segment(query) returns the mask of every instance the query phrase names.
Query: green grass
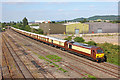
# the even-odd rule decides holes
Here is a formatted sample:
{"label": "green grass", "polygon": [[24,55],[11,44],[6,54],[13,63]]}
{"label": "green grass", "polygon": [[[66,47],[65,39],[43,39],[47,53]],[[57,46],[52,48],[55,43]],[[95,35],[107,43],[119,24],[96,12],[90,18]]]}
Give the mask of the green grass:
{"label": "green grass", "polygon": [[63,69],[64,68],[60,68],[58,69],[64,72],[64,73],[67,72],[69,72]]}
{"label": "green grass", "polygon": [[96,77],[92,76],[88,74],[88,78],[91,78],[92,80],[96,80]]}
{"label": "green grass", "polygon": [[46,57],[54,61],[55,62],[60,62],[62,58],[56,55],[47,55]]}
{"label": "green grass", "polygon": [[[63,73],[67,72],[68,72],[68,71],[60,67],[58,67],[60,66],[56,64],[42,56],[39,55],[39,59],[42,59],[52,64],[49,65],[53,65],[58,68],[58,70],[65,72]],[[48,55],[45,57],[47,57],[51,59],[61,59],[63,59],[55,55]],[[52,58],[50,57],[53,56]],[[56,58],[56,57],[57,57],[58,58]]]}

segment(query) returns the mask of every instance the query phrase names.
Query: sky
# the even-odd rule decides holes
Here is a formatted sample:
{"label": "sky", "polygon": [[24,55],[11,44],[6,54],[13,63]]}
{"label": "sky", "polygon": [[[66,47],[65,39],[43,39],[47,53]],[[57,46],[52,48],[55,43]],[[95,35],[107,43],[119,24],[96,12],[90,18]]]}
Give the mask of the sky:
{"label": "sky", "polygon": [[50,0],[52,1],[44,0],[44,2],[41,0],[2,0],[2,2],[0,4],[0,22],[17,21],[21,21],[26,16],[29,21],[40,20],[69,20],[82,17],[88,18],[89,17],[97,15],[117,15],[118,13],[118,0],[89,0],[84,0],[84,2],[79,0],[72,0],[70,1],[66,0],[60,2],[56,0]]}

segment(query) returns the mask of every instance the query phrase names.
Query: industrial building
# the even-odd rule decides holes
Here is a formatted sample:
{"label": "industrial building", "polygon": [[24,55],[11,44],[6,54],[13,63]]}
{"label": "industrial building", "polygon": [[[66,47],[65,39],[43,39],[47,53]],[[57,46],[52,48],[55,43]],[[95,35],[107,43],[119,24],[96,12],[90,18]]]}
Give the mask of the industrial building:
{"label": "industrial building", "polygon": [[76,23],[70,24],[72,23],[67,23],[62,25],[66,25],[66,33],[70,34],[74,34],[87,33],[89,32],[89,25],[87,24],[80,23]]}
{"label": "industrial building", "polygon": [[61,34],[65,33],[70,34],[74,34],[87,33],[89,32],[89,25],[88,24],[76,23],[67,23],[63,24],[49,23],[41,23],[40,26],[40,30],[41,28],[44,32],[44,34]]}
{"label": "industrial building", "polygon": [[89,33],[118,33],[118,24],[114,23],[100,22],[88,22],[85,24],[89,24]]}
{"label": "industrial building", "polygon": [[52,23],[41,23],[39,26],[39,28],[43,30],[44,34],[61,34],[65,33],[66,29],[65,25],[58,24]]}

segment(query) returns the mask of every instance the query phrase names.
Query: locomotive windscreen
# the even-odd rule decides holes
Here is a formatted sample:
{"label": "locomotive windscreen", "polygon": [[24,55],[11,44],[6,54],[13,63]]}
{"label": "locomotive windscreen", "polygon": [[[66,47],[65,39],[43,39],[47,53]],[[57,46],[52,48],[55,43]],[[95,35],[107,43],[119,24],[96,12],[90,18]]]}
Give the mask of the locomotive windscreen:
{"label": "locomotive windscreen", "polygon": [[101,49],[97,49],[97,53],[103,53],[103,50]]}

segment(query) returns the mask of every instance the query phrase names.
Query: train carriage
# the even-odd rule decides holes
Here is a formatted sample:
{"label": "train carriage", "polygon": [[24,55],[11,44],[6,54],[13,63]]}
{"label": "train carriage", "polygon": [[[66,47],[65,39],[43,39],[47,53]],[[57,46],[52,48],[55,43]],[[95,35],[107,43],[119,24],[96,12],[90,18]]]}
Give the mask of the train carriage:
{"label": "train carriage", "polygon": [[49,42],[49,38],[47,36],[41,35],[38,34],[38,40],[43,41],[41,42],[48,43]]}
{"label": "train carriage", "polygon": [[49,43],[53,46],[58,47],[62,49],[65,49],[65,43],[67,40],[58,39],[58,38],[49,37]]}
{"label": "train carriage", "polygon": [[27,32],[26,30],[26,34],[25,32],[26,36],[31,36],[31,32]]}
{"label": "train carriage", "polygon": [[31,32],[30,36],[35,39],[39,39],[37,38],[38,36],[38,34],[32,33]]}

